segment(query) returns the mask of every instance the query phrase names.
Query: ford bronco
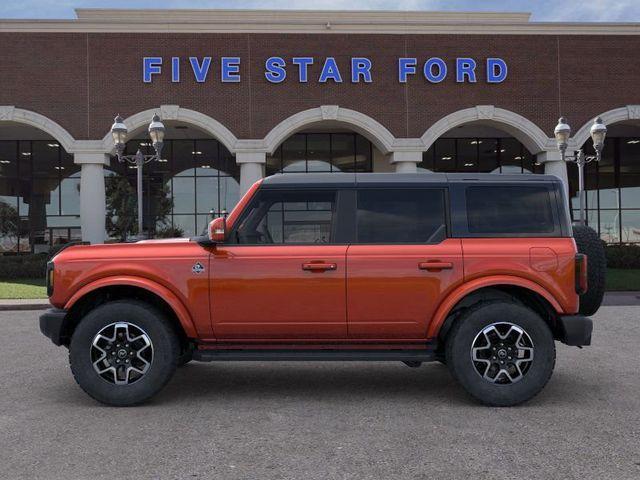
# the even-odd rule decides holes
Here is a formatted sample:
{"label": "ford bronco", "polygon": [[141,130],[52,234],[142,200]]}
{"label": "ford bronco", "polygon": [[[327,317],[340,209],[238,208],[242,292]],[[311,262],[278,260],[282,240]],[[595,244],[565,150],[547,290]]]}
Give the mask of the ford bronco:
{"label": "ford bronco", "polygon": [[[509,406],[529,400],[541,391],[551,376],[556,360],[555,340],[574,346],[590,345],[593,322],[587,317],[598,309],[602,298],[603,261],[598,242],[584,230],[572,229],[564,188],[558,177],[540,175],[448,174],[342,174],[274,175],[254,184],[228,216],[213,220],[206,235],[190,239],[146,240],[136,243],[72,246],[58,253],[47,266],[47,286],[52,308],[40,317],[40,330],[56,344],[68,347],[71,371],[80,387],[93,398],[110,405],[125,406],[145,402],[165,386],[178,366],[189,361],[277,360],[398,361],[415,368],[428,361],[441,361],[469,394],[486,405]],[[592,249],[596,267],[595,286],[587,300],[587,256],[580,252],[580,243]]]}

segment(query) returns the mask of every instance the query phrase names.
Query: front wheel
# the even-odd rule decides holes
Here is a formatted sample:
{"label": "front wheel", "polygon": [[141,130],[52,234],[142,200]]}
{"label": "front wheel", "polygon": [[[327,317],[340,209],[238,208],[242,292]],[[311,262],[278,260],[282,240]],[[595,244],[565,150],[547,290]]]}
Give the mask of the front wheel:
{"label": "front wheel", "polygon": [[160,391],[171,378],[177,365],[180,349],[178,339],[172,327],[163,314],[146,303],[130,300],[123,300],[104,304],[89,312],[80,322],[73,334],[69,350],[69,359],[72,372],[77,383],[91,397],[105,404],[116,406],[129,406],[144,402]]}
{"label": "front wheel", "polygon": [[549,380],[554,368],[556,355],[553,335],[545,321],[535,312],[520,304],[499,301],[482,303],[461,315],[447,337],[446,346],[446,362],[452,374],[469,394],[484,404],[491,406],[513,406],[529,400],[539,393]]}

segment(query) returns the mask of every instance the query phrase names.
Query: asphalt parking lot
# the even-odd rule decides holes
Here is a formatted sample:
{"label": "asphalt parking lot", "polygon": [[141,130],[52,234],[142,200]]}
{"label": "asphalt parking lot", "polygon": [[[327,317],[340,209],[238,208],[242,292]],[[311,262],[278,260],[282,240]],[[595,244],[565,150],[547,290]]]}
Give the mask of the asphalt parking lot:
{"label": "asphalt parking lot", "polygon": [[559,345],[556,371],[545,391],[525,406],[503,409],[481,407],[470,400],[441,364],[428,364],[414,370],[398,363],[268,363],[192,364],[180,369],[170,384],[152,403],[141,407],[116,409],[98,405],[78,388],[69,373],[66,349],[57,348],[38,332],[36,312],[0,312],[0,386],[0,478],[17,479],[157,478],[164,479],[398,479],[495,478],[560,479],[586,478],[639,479],[640,471],[640,307],[603,307],[595,318],[594,345],[582,350]]}

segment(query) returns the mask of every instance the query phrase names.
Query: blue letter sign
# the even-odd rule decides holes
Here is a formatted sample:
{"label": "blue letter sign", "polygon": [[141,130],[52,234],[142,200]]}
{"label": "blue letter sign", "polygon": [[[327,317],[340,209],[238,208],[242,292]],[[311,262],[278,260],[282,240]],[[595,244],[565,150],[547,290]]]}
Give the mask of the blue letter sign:
{"label": "blue letter sign", "polygon": [[201,83],[205,82],[210,66],[211,62],[211,57],[204,57],[201,65],[198,62],[198,57],[190,57],[190,61],[194,76],[197,82]]}
{"label": "blue letter sign", "polygon": [[372,83],[371,68],[372,64],[370,59],[362,57],[355,57],[351,59],[351,79],[352,83],[359,83],[361,75],[363,78],[365,83]]}
{"label": "blue letter sign", "polygon": [[151,83],[152,79],[152,75],[161,73],[162,57],[143,57],[143,83]]}
{"label": "blue letter sign", "polygon": [[[441,58],[435,57],[429,59],[424,66],[424,75],[427,80],[432,83],[438,83],[444,80],[447,74],[447,67],[445,62]],[[434,67],[437,67],[437,74],[434,73]]]}
{"label": "blue letter sign", "polygon": [[327,57],[324,64],[320,74],[319,83],[326,83],[330,79],[334,80],[337,83],[342,83],[341,73],[340,75],[339,69],[334,57]]}
{"label": "blue letter sign", "polygon": [[[418,73],[418,68],[422,69],[423,83],[437,84],[447,80],[452,81],[450,70],[457,83],[476,83],[480,75],[489,84],[503,83],[508,77],[508,64],[503,58],[489,57],[481,61],[486,61],[486,68],[477,68],[478,60],[472,57],[444,58],[434,56],[421,59],[414,57],[397,57],[397,83],[407,83]],[[269,56],[264,62],[264,75],[267,82],[276,84],[288,81],[326,83],[331,81],[337,84],[343,83],[342,73],[334,56],[319,58],[308,56]],[[161,77],[167,82],[181,83],[184,71],[181,67],[186,58],[178,57],[167,57],[167,70],[163,76],[164,61],[162,56],[143,57],[142,68],[143,83],[151,83]],[[345,74],[351,83],[374,83],[373,59],[366,57],[348,57],[346,53],[340,52],[344,69],[351,69]],[[220,76],[216,81],[223,83],[241,83],[241,58],[221,56],[215,59],[220,61]],[[212,60],[211,56],[199,57],[187,57],[196,83],[207,83]],[[298,71],[287,72],[288,68]]]}
{"label": "blue letter sign", "polygon": [[398,73],[400,74],[398,78],[400,83],[407,83],[407,75],[411,74],[415,74],[416,70],[416,66],[417,60],[416,58],[399,58],[398,65],[399,69]]}
{"label": "blue letter sign", "polygon": [[456,82],[461,83],[465,83],[465,77],[467,77],[469,82],[474,83],[476,82],[476,73],[475,75],[476,62],[471,58],[456,58]]}
{"label": "blue letter sign", "polygon": [[266,73],[265,71],[265,76],[268,81],[272,83],[280,83],[285,80],[286,76],[285,63],[284,59],[280,57],[271,57],[266,60],[265,65]]}
{"label": "blue letter sign", "polygon": [[291,60],[294,65],[298,65],[299,71],[299,83],[308,83],[308,66],[314,64],[314,59],[311,57],[295,57]]}
{"label": "blue letter sign", "polygon": [[240,57],[221,57],[221,81],[224,83],[236,83],[240,82],[239,68],[240,64]]}
{"label": "blue letter sign", "polygon": [[506,79],[508,71],[507,64],[503,59],[499,58],[487,58],[487,83],[502,83]]}

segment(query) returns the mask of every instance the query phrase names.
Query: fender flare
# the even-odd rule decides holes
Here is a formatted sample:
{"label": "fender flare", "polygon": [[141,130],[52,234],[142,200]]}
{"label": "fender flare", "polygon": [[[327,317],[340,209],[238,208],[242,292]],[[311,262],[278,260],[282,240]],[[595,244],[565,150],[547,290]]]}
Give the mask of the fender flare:
{"label": "fender flare", "polygon": [[495,276],[479,278],[465,283],[449,294],[439,306],[428,327],[427,334],[427,338],[436,338],[438,335],[443,324],[454,307],[466,296],[482,288],[499,285],[514,286],[521,287],[532,291],[538,294],[548,301],[557,313],[563,313],[563,308],[549,291],[540,285],[530,280],[521,277],[506,275],[497,275]]}
{"label": "fender flare", "polygon": [[191,316],[184,304],[180,300],[172,291],[156,282],[143,278],[132,276],[112,276],[96,280],[82,287],[72,295],[70,299],[65,303],[64,309],[68,311],[81,299],[88,294],[101,288],[112,286],[131,286],[140,288],[148,291],[162,298],[169,306],[173,311],[181,324],[187,337],[194,338],[198,336]]}

